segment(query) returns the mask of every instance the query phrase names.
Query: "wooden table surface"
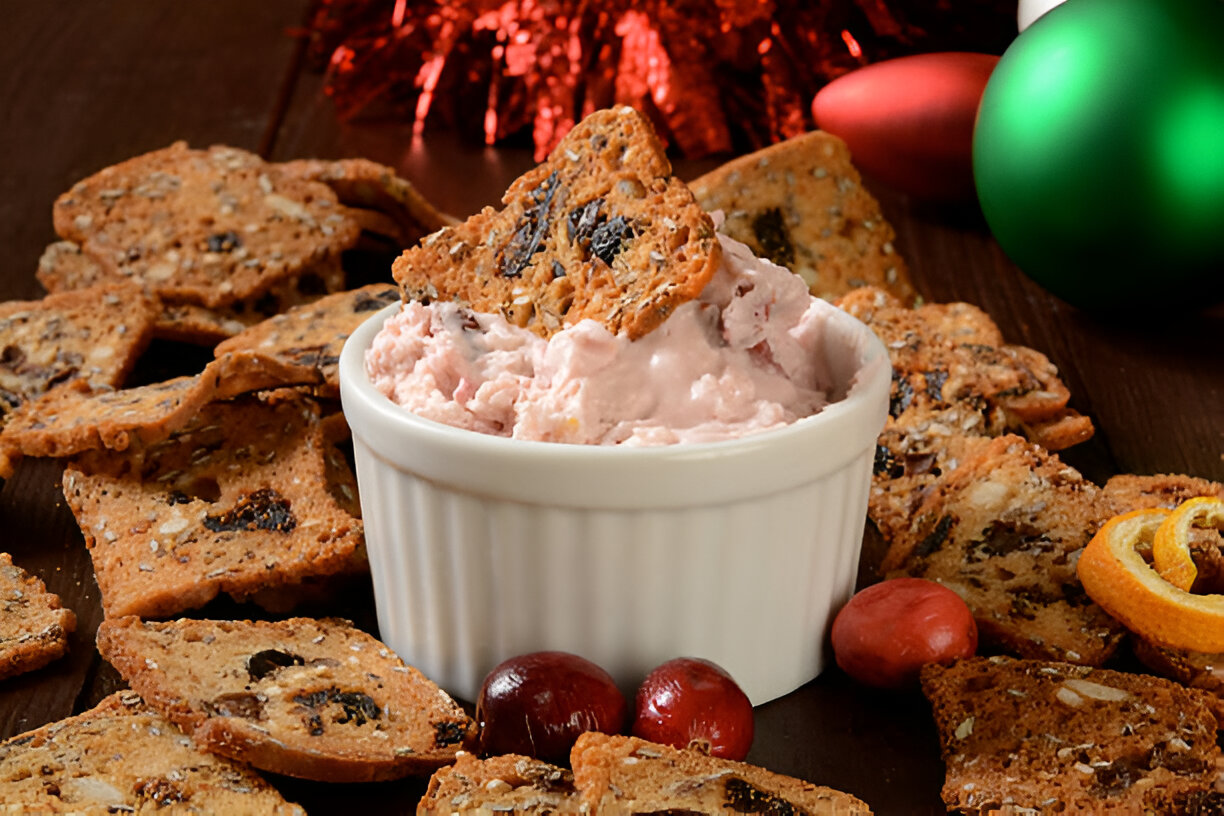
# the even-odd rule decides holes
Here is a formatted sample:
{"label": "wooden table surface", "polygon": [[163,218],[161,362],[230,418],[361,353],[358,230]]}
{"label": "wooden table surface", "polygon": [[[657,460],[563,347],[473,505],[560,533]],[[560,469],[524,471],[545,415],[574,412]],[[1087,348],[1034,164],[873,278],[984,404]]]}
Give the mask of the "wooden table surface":
{"label": "wooden table surface", "polygon": [[[395,167],[440,208],[461,216],[497,201],[508,182],[533,163],[527,149],[489,149],[440,131],[414,143],[406,123],[370,120],[340,123],[321,90],[323,78],[306,66],[300,41],[289,34],[305,22],[308,0],[185,0],[176,4],[121,0],[67,4],[0,0],[0,112],[0,299],[35,299],[43,294],[33,274],[42,248],[54,239],[50,205],[73,182],[119,160],[184,139],[197,148],[220,142],[257,151],[270,159],[366,157]],[[866,179],[898,231],[897,248],[909,262],[916,285],[930,301],[972,301],[994,316],[1009,341],[1040,349],[1058,365],[1073,394],[1072,406],[1092,417],[1098,430],[1094,439],[1062,456],[1098,483],[1114,473],[1181,472],[1224,481],[1224,309],[1194,313],[1194,295],[1160,291],[1159,271],[1154,269],[1152,298],[1184,300],[1185,311],[1172,319],[1088,316],[1046,294],[1018,272],[996,245],[975,208],[938,208],[917,202]],[[753,762],[856,793],[882,814],[942,813],[938,792],[943,773],[926,704],[917,693],[891,695],[862,690],[834,669],[793,694],[758,708]],[[0,737],[10,736],[86,709],[123,682],[96,654],[92,642],[101,614],[87,551],[59,491],[59,465],[52,461],[26,461],[0,491],[0,547],[47,582],[79,616],[69,656],[40,671],[0,683]],[[312,813],[338,812],[359,800],[372,813],[411,813],[421,788],[418,782],[343,787],[276,779],[276,783]],[[361,592],[337,611],[368,622],[373,600]],[[182,364],[180,349],[154,348],[146,366]],[[689,179],[717,162],[675,162],[679,175]],[[865,561],[877,550],[868,539]]]}

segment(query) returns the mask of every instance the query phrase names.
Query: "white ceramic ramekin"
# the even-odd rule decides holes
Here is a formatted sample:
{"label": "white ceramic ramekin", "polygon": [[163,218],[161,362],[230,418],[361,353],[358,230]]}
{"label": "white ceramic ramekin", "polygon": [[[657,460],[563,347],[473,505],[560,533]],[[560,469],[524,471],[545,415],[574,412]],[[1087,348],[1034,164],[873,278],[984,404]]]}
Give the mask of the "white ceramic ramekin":
{"label": "white ceramic ramekin", "polygon": [[520,441],[461,430],[411,415],[369,384],[363,354],[397,303],[372,316],[346,342],[339,364],[343,408],[351,429],[381,638],[401,656],[459,699],[475,700],[486,673],[505,658],[545,648],[575,652],[603,666],[629,692],[657,664],[678,656],[704,657],[726,668],[757,705],[789,692],[816,676],[825,665],[830,619],[853,591],[862,538],[875,442],[886,417],[890,370],[885,349],[866,326],[832,306],[822,346],[839,401],[787,427],[724,442],[631,448]]}

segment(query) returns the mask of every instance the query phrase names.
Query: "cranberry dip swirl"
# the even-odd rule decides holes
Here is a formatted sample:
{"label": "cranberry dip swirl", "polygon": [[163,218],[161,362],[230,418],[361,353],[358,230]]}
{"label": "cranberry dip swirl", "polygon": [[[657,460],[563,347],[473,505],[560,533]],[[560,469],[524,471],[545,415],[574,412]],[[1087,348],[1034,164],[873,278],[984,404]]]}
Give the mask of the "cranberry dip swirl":
{"label": "cranberry dip swirl", "polygon": [[817,348],[824,324],[836,307],[810,295],[803,281],[788,270],[756,256],[744,245],[720,234],[724,260],[699,297],[680,306],[657,328],[636,340],[610,333],[601,323],[586,318],[545,339],[509,323],[502,316],[475,312],[453,302],[408,302],[386,322],[365,354],[366,371],[374,387],[412,414],[459,428],[520,439],[581,444],[643,446],[726,440],[782,426],[819,412],[828,402],[830,379]]}

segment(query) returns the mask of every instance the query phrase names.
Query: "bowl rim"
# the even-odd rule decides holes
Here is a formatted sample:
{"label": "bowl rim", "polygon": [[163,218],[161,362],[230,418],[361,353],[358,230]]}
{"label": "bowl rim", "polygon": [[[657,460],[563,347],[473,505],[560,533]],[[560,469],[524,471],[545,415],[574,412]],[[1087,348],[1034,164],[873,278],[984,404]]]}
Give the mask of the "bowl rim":
{"label": "bowl rim", "polygon": [[[847,312],[826,303],[831,318],[827,322],[856,354],[853,378],[843,371],[837,379],[850,381],[845,393],[818,412],[782,427],[751,433],[734,439],[652,446],[611,446],[514,439],[458,428],[419,416],[401,408],[374,387],[365,372],[365,353],[385,321],[401,307],[399,300],[370,315],[347,339],[340,353],[339,375],[342,406],[356,443],[391,468],[465,492],[519,501],[625,508],[707,504],[778,492],[834,474],[874,447],[887,415],[891,368],[885,347],[870,329]],[[838,361],[827,360],[837,377]]]}

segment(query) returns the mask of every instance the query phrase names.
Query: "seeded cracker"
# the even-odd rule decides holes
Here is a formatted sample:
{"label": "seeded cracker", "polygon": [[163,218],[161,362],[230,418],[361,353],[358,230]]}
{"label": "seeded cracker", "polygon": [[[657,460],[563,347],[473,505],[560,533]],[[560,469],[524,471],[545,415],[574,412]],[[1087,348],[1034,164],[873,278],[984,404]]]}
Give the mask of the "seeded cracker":
{"label": "seeded cracker", "polygon": [[947,771],[942,797],[950,811],[978,814],[1058,813],[1075,814],[1212,814],[1224,808],[1220,750],[1216,742],[1216,722],[1202,693],[1156,677],[1065,664],[995,657],[962,659],[949,668],[932,663],[922,670],[922,688],[932,707]]}
{"label": "seeded cracker", "polygon": [[64,493],[89,546],[105,615],[163,617],[201,606],[223,591],[240,599],[266,589],[295,586],[308,578],[351,572],[364,567],[361,522],[350,512],[357,487],[313,401],[302,399],[269,405],[253,397],[204,405],[194,420],[162,442],[121,452],[91,451],[71,459],[63,475]]}
{"label": "seeded cracker", "polygon": [[325,386],[321,392],[330,395],[339,394],[338,359],[345,340],[359,325],[380,309],[399,299],[398,289],[391,284],[375,284],[358,289],[329,295],[311,304],[297,307],[267,320],[218,345],[216,352],[217,356],[241,350],[267,355],[291,365],[309,366],[317,368]]}
{"label": "seeded cracker", "polygon": [[393,169],[366,159],[359,158],[331,161],[306,159],[287,162],[279,166],[288,174],[327,184],[337,195],[340,202],[360,213],[379,213],[390,223],[390,229],[378,227],[376,222],[368,222],[368,229],[394,239],[403,247],[411,246],[423,237],[458,221],[454,217],[439,211],[405,179],[397,175]]}
{"label": "seeded cracker", "polygon": [[[323,293],[343,289],[345,275],[338,258],[333,258],[306,273],[274,282],[259,296],[213,308],[190,303],[162,303],[153,330],[153,336],[161,339],[209,346],[234,335],[266,318],[296,305],[311,302]],[[54,293],[70,291],[104,283],[110,279],[105,269],[95,260],[82,252],[79,246],[69,241],[59,241],[48,246],[40,259],[37,277],[48,291]]]}
{"label": "seeded cracker", "polygon": [[344,621],[297,618],[274,622],[185,620],[154,623],[127,617],[103,621],[98,632],[98,650],[150,704],[188,733],[200,747],[276,773],[329,782],[365,782],[428,774],[448,762],[475,736],[475,723],[441,689],[399,658],[381,642]]}
{"label": "seeded cracker", "polygon": [[[13,409],[53,389],[80,379],[93,387],[115,387],[120,385],[149,341],[157,304],[131,286],[113,285],[47,297],[38,301],[12,301],[0,303],[0,428],[6,424]],[[0,448],[0,479],[10,474],[14,462]]]}
{"label": "seeded cracker", "polygon": [[919,504],[940,478],[954,469],[970,450],[981,447],[981,439],[1015,431],[1051,450],[1060,450],[1092,436],[1092,421],[1067,406],[1070,393],[1045,355],[1024,347],[1005,344],[997,326],[983,310],[966,303],[928,304],[912,309],[879,288],[863,287],[838,298],[834,303],[868,325],[887,347],[893,368],[889,416],[878,440],[869,503],[869,517],[889,541],[907,533]]}
{"label": "seeded cracker", "polygon": [[199,374],[127,389],[94,391],[79,381],[21,405],[0,434],[0,451],[35,457],[63,457],[100,448],[121,451],[134,444],[146,446],[162,440],[194,419],[201,407],[211,401],[228,399],[240,394],[288,385],[319,383],[319,373],[314,367],[286,362],[255,352],[237,351],[219,356]]}
{"label": "seeded cracker", "polygon": [[972,610],[984,646],[1020,656],[1100,666],[1116,651],[1125,630],[1087,596],[1074,568],[1079,554],[1107,516],[1100,489],[1049,452],[1012,434],[994,439],[968,457],[936,485],[919,508],[913,529],[893,540],[880,568],[888,576],[907,575],[938,581],[958,593]]}
{"label": "seeded cracker", "polygon": [[80,182],[56,201],[53,211],[55,230],[64,239],[74,242],[114,280],[126,279],[143,286],[168,303],[191,303],[215,309],[261,296],[276,283],[311,272],[329,280],[339,268],[339,252],[355,245],[361,229],[327,185],[293,176],[245,151],[220,146],[194,151],[181,142],[109,167]]}
{"label": "seeded cracker", "polygon": [[239,763],[199,750],[171,723],[144,705],[138,694],[124,690],[110,696],[89,711],[0,742],[0,812],[76,814],[162,813],[239,814],[246,816],[305,816],[303,809],[286,800],[254,772]]}
{"label": "seeded cracker", "polygon": [[632,737],[588,732],[579,737],[570,755],[575,784],[592,813],[624,814],[645,813],[687,813],[706,814],[729,813],[804,814],[811,816],[870,816],[869,805],[850,794],[769,771],[751,764],[713,757],[694,750],[682,750]]}
{"label": "seeded cracker", "polygon": [[68,635],[76,629],[76,617],[72,611],[62,607],[59,596],[47,591],[43,581],[14,565],[9,554],[0,552],[0,679],[35,670],[63,656],[68,648]]}
{"label": "seeded cracker", "polygon": [[829,300],[860,286],[882,287],[907,304],[917,299],[904,261],[894,249],[895,231],[883,217],[879,204],[863,186],[845,143],[825,131],[812,131],[733,160],[691,182],[690,186],[702,207],[708,211],[722,210],[725,217],[719,231],[748,245],[754,253],[792,270],[804,279],[812,294]]}
{"label": "seeded cracker", "polygon": [[545,337],[586,317],[602,322],[612,333],[625,332],[632,340],[650,331],[682,303],[697,296],[718,267],[722,255],[710,219],[697,204],[688,188],[673,176],[662,147],[646,119],[629,107],[594,112],[570,131],[546,161],[514,182],[503,198],[504,210],[485,209],[464,223],[435,233],[396,260],[392,270],[406,300],[457,300],[476,311],[503,314],[512,323]]}
{"label": "seeded cracker", "polygon": [[[911,309],[880,290],[867,288],[852,292],[835,303],[868,325],[886,345],[896,374],[891,411],[894,417],[916,402],[941,403],[956,400],[983,400],[999,408],[1006,430],[1029,430],[1028,436],[1052,451],[1086,440],[1092,433],[1091,422],[1066,407],[1071,393],[1060,379],[1056,368],[1043,354],[1027,347],[1004,343],[999,330],[986,313],[969,303],[927,304]],[[1067,418],[1075,418],[1083,429],[1073,438],[1035,432]]]}
{"label": "seeded cracker", "polygon": [[464,752],[458,755],[454,764],[440,769],[431,777],[427,791],[418,803],[416,816],[459,816],[466,813],[476,816],[497,812],[546,816],[576,816],[583,812],[581,799],[573,783],[573,775],[570,770],[530,757],[514,754],[496,755],[481,759],[472,754]]}

